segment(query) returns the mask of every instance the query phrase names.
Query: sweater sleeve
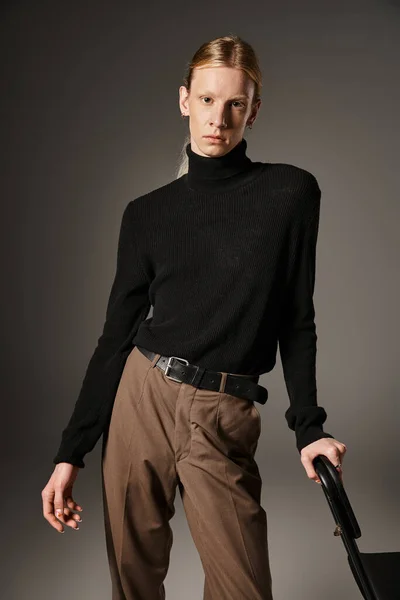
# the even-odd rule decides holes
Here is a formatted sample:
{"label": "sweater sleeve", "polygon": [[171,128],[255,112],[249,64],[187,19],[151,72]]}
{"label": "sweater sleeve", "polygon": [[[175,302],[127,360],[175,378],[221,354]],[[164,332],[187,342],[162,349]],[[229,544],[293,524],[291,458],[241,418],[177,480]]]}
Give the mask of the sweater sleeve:
{"label": "sweater sleeve", "polygon": [[68,462],[81,468],[85,467],[83,460],[84,455],[93,449],[109,422],[116,393],[126,360],[133,347],[132,340],[141,322],[147,315],[151,305],[148,296],[149,282],[140,262],[133,229],[133,200],[124,209],[119,235],[116,270],[109,297],[103,330],[93,354],[89,362],[73,412],[67,425],[62,434],[61,443],[52,463]]}
{"label": "sweater sleeve", "polygon": [[321,191],[314,177],[312,185],[308,189],[307,208],[304,209],[300,219],[301,224],[296,237],[293,265],[288,287],[288,292],[279,334],[279,346],[285,382],[290,401],[290,405],[285,414],[289,428],[295,432],[297,448],[299,452],[307,445],[321,438],[334,436],[324,431],[322,426],[328,416],[323,407],[317,405],[316,367],[317,339],[313,296],[315,283],[316,251],[319,223]]}

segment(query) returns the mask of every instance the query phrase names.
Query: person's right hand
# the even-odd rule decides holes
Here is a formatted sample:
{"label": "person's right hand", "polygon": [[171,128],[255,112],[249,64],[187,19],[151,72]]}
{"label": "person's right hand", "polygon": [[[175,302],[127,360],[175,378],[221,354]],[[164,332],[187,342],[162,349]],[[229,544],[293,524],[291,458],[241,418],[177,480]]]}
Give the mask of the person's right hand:
{"label": "person's right hand", "polygon": [[41,493],[43,505],[43,515],[48,522],[60,533],[64,533],[64,527],[59,523],[58,519],[64,524],[76,530],[79,529],[77,522],[82,521],[80,515],[72,512],[72,510],[83,511],[82,507],[73,500],[72,493],[72,486],[75,481],[79,471],[79,467],[65,462],[55,464],[55,469],[48,482]]}

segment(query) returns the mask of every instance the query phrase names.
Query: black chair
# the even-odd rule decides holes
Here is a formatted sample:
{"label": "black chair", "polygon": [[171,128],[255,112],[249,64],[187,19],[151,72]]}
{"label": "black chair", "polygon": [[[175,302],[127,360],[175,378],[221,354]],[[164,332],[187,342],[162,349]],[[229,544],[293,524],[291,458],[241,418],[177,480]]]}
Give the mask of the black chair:
{"label": "black chair", "polygon": [[346,549],[348,561],[353,575],[364,600],[400,600],[400,552],[386,552],[372,553],[360,552],[355,540],[361,537],[361,531],[338,473],[331,461],[325,455],[318,455],[313,461],[314,468],[321,482],[322,487],[332,513],[336,525],[334,536],[340,536]]}

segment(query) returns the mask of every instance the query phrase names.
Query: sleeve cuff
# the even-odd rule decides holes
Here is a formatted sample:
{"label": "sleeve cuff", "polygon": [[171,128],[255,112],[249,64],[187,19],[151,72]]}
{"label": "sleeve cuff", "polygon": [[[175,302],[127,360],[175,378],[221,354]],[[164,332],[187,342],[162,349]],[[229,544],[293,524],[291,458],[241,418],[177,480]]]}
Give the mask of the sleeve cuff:
{"label": "sleeve cuff", "polygon": [[53,460],[53,463],[56,464],[63,462],[69,463],[80,468],[85,468],[85,464],[82,459],[82,458],[74,456],[70,456],[66,455],[66,456],[57,455]]}

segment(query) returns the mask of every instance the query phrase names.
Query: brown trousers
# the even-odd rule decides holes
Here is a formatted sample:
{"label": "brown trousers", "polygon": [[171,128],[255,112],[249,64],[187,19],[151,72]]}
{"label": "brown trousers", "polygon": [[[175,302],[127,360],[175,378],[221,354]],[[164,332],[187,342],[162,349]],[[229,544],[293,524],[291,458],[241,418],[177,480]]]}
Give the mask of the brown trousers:
{"label": "brown trousers", "polygon": [[260,504],[262,482],[254,456],[261,431],[261,417],[255,403],[224,393],[225,372],[218,393],[168,379],[162,369],[155,366],[160,354],[151,361],[135,346],[128,357],[116,395],[109,429],[103,442],[102,463],[102,483],[106,541],[111,576],[113,600],[165,600],[164,580],[168,571],[173,535],[169,522],[175,513],[174,502],[175,492],[178,485],[191,534],[201,560],[205,575],[203,600],[273,600],[267,536],[267,514]]}

